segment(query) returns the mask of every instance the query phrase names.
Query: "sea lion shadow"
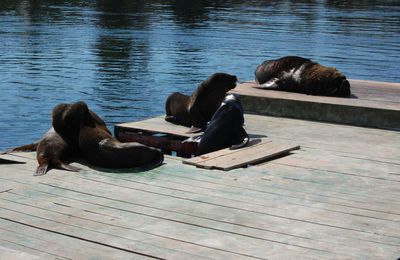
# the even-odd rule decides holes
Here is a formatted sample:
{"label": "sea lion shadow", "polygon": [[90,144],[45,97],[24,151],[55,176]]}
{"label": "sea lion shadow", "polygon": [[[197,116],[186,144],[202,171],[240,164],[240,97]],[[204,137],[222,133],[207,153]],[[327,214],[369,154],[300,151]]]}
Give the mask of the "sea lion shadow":
{"label": "sea lion shadow", "polygon": [[142,166],[127,168],[108,168],[96,166],[93,165],[84,160],[75,161],[82,165],[86,166],[86,167],[99,172],[113,173],[118,174],[126,174],[139,173],[149,171],[154,169],[167,163],[163,162],[162,162],[158,164],[146,166]]}
{"label": "sea lion shadow", "polygon": [[[250,142],[249,140],[249,144],[252,139],[257,139],[257,140],[261,138],[265,138],[269,137],[267,135],[257,134],[249,134]],[[258,141],[261,142],[261,140]]]}

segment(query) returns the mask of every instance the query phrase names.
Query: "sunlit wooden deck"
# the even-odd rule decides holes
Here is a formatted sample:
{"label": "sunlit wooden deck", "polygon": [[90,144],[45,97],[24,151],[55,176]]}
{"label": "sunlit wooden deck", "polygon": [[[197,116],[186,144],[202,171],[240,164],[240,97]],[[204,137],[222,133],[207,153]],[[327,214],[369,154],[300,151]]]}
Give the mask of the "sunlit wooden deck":
{"label": "sunlit wooden deck", "polygon": [[116,259],[139,258],[196,259],[204,258],[218,259],[397,259],[400,255],[400,132],[263,116],[246,115],[246,130],[255,137],[267,137],[279,142],[300,144],[301,148],[290,155],[260,165],[230,171],[206,170],[183,164],[180,158],[167,156],[164,165],[151,171],[136,173],[128,171],[118,173],[92,169],[78,163],[73,164],[83,169],[78,173],[52,170],[46,175],[37,178],[32,175],[37,164],[34,153],[7,155],[2,157],[23,161],[27,164],[0,165],[0,259],[66,259]]}

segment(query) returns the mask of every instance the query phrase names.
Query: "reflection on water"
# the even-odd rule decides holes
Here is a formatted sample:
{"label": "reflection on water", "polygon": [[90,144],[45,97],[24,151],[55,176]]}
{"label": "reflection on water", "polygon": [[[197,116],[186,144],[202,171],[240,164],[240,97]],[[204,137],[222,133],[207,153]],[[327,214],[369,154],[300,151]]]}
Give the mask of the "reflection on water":
{"label": "reflection on water", "polygon": [[380,0],[347,1],[325,0],[214,1],[156,1],[105,0],[93,1],[65,1],[1,0],[0,5],[0,79],[2,91],[0,98],[0,150],[36,140],[50,125],[50,111],[57,103],[84,100],[107,121],[110,127],[115,123],[135,120],[163,114],[165,96],[174,91],[190,93],[198,83],[214,72],[221,71],[237,75],[242,81],[252,79],[255,66],[264,60],[287,55],[299,55],[309,57],[325,65],[334,66],[352,78],[400,82],[400,5],[398,1]]}

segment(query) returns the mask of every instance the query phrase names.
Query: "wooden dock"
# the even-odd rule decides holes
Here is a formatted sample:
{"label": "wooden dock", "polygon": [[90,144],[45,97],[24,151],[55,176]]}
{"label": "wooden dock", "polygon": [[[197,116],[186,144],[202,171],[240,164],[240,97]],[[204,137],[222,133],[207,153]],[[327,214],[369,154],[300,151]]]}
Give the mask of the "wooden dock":
{"label": "wooden dock", "polygon": [[245,118],[245,129],[255,138],[271,138],[274,142],[299,144],[301,148],[290,155],[247,168],[236,169],[228,172],[202,169],[183,164],[180,157],[166,156],[164,166],[146,172],[118,171],[114,172],[90,168],[79,163],[72,164],[83,169],[78,173],[51,170],[44,176],[34,177],[33,172],[37,164],[34,153],[6,155],[0,157],[26,162],[26,164],[0,164],[0,259],[140,259],[145,258],[168,259],[373,259],[396,259],[400,257],[400,132],[386,130],[247,114]]}

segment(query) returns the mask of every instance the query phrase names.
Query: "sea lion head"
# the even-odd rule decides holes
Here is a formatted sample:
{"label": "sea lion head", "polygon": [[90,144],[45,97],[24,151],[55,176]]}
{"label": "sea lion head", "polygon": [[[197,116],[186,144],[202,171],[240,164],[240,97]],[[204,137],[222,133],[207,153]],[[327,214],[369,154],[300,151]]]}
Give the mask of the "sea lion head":
{"label": "sea lion head", "polygon": [[317,73],[318,77],[324,79],[323,81],[326,86],[324,86],[324,89],[329,90],[331,90],[331,93],[325,93],[330,95],[328,96],[346,97],[350,96],[351,92],[350,89],[350,85],[348,81],[345,76],[340,71],[335,68],[331,67],[325,67],[321,65],[317,65],[319,68]]}
{"label": "sea lion head", "polygon": [[207,78],[201,85],[211,89],[220,89],[226,92],[236,87],[237,79],[236,75],[232,75],[225,73],[214,73],[214,74]]}
{"label": "sea lion head", "polygon": [[78,145],[79,132],[83,118],[85,118],[89,112],[88,106],[85,102],[82,101],[71,104],[60,104],[55,107],[52,112],[52,124],[56,132],[60,134],[64,138],[72,145]]}
{"label": "sea lion head", "polygon": [[346,77],[342,75],[343,76],[338,77],[334,80],[336,85],[338,86],[334,93],[332,93],[336,95],[334,96],[345,97],[349,97],[351,93],[350,88],[350,84]]}

